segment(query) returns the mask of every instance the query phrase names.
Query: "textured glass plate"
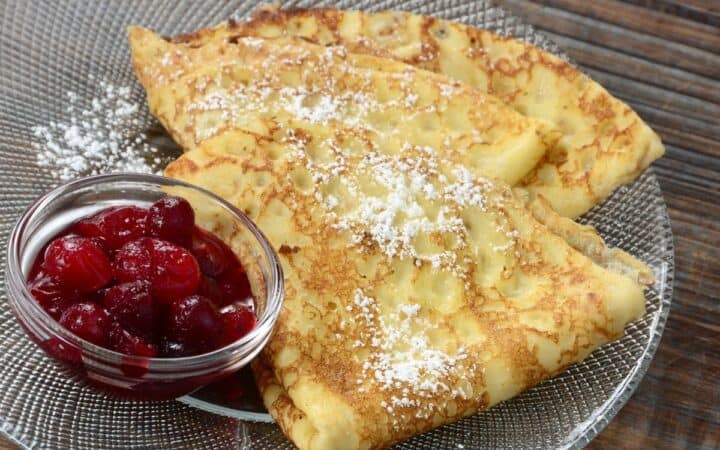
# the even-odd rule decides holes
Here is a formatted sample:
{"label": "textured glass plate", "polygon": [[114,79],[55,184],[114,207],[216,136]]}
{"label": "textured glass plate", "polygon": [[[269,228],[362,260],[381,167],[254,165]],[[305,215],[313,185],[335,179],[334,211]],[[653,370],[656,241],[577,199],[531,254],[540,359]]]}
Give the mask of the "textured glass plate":
{"label": "textured glass plate", "polygon": [[[38,166],[31,127],[67,119],[67,91],[76,92],[79,104],[88,108],[101,80],[132,88],[131,98],[140,104],[139,120],[126,133],[146,132],[150,143],[161,147],[168,141],[157,131],[157,125],[146,115],[142,91],[133,76],[124,29],[128,24],[143,24],[166,34],[184,33],[228,18],[244,16],[257,5],[255,1],[158,1],[86,2],[60,1],[33,3],[13,0],[0,3],[0,238],[3,242],[17,216],[38,194],[60,183],[51,170]],[[548,448],[584,446],[608,423],[634,391],[646,370],[658,344],[670,306],[673,271],[672,235],[664,203],[655,175],[649,170],[633,184],[620,189],[607,201],[583,217],[582,221],[596,226],[610,245],[621,247],[651,264],[658,282],[647,291],[647,315],[629,326],[625,337],[594,352],[585,362],[498,407],[407,441],[398,448]],[[204,412],[179,402],[129,403],[108,399],[64,378],[36,346],[27,339],[10,313],[3,289],[0,304],[0,430],[22,446],[42,448],[178,448],[211,449],[243,448],[266,449],[292,448],[274,424],[245,421]],[[559,54],[558,49],[543,36],[486,1],[337,1],[334,6],[369,10],[400,9],[449,18],[521,38]],[[312,6],[312,2],[300,1],[291,6]],[[242,413],[224,408],[223,412],[237,416]],[[158,166],[173,155],[167,153]]]}

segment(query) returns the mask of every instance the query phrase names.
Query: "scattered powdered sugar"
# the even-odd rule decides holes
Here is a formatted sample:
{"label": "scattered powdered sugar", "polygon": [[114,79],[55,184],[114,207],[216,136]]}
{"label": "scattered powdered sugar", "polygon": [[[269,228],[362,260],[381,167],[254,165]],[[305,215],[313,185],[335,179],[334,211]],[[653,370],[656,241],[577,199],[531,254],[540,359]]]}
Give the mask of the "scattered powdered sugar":
{"label": "scattered powdered sugar", "polygon": [[393,391],[388,400],[380,404],[389,413],[403,414],[399,410],[403,409],[417,418],[430,418],[438,406],[433,401],[422,401],[433,398],[438,393],[448,393],[454,397],[467,399],[467,394],[462,389],[452,388],[449,378],[453,376],[466,377],[473,375],[475,368],[464,348],[460,346],[452,355],[431,345],[426,331],[436,328],[429,320],[420,316],[420,304],[401,305],[398,312],[381,314],[381,310],[374,298],[365,294],[362,289],[356,289],[352,304],[346,307],[360,321],[358,325],[360,338],[353,346],[369,349],[369,354],[363,362],[361,376],[357,381],[358,386],[373,383],[377,385],[381,391]]}
{"label": "scattered powdered sugar", "polygon": [[[362,118],[370,112],[379,109],[377,102],[361,92],[346,91],[341,94],[329,95],[326,90],[317,86],[278,87],[278,82],[275,78],[271,74],[251,84],[240,85],[232,89],[225,89],[215,80],[199,79],[194,81],[196,90],[206,92],[186,105],[186,111],[192,113],[217,112],[222,122],[241,122],[246,118],[259,114],[273,117],[283,111],[295,119],[300,119],[314,124],[327,125],[332,122],[353,128],[363,122]],[[203,127],[196,127],[195,141],[199,142],[211,136],[215,130],[208,131]],[[193,120],[197,121],[199,116],[192,116]],[[209,83],[212,89],[204,89]],[[270,99],[272,93],[278,94]]]}
{"label": "scattered powdered sugar", "polygon": [[442,83],[439,85],[440,89],[441,96],[446,97],[444,98],[449,98],[457,94],[461,91],[461,87],[460,83],[456,83],[450,84],[446,83]]}
{"label": "scattered powdered sugar", "polygon": [[409,93],[405,98],[404,105],[408,108],[412,108],[417,102],[419,98],[418,94],[413,93]]}
{"label": "scattered powdered sugar", "polygon": [[[309,91],[303,87],[297,88],[284,88],[280,90],[281,99],[283,99],[284,109],[295,116],[313,123],[327,124],[329,120],[337,120],[343,118],[339,112],[342,104],[342,99],[338,96],[324,95],[320,93]],[[313,105],[308,105],[306,100],[312,97],[310,96],[315,96]]]}
{"label": "scattered powdered sugar", "polygon": [[[417,266],[427,262],[434,268],[445,268],[462,277],[465,273],[459,269],[457,249],[464,247],[467,231],[460,214],[469,206],[486,210],[488,203],[485,193],[494,189],[490,182],[474,175],[466,168],[439,157],[435,149],[411,145],[397,136],[398,144],[405,145],[397,156],[376,147],[379,140],[368,139],[366,151],[360,160],[357,153],[352,155],[354,164],[349,164],[350,155],[341,140],[333,138],[328,142],[315,142],[312,146],[325,145],[328,158],[305,153],[304,133],[295,136],[295,126],[303,127],[302,121],[321,126],[333,125],[332,130],[364,137],[362,133],[376,133],[381,136],[393,135],[392,131],[377,130],[378,123],[369,114],[393,108],[410,109],[418,103],[420,93],[412,85],[417,73],[413,70],[386,74],[385,80],[399,86],[403,93],[383,100],[375,93],[376,72],[358,66],[347,60],[342,48],[328,47],[318,55],[289,44],[258,53],[259,65],[242,67],[251,71],[251,82],[223,84],[224,75],[233,76],[234,65],[230,64],[216,77],[199,77],[188,81],[198,94],[185,107],[191,123],[201,123],[195,129],[195,141],[200,143],[231,123],[245,123],[267,118],[285,130],[285,140],[292,163],[305,164],[316,187],[309,195],[327,208],[331,226],[350,233],[352,244],[362,246],[376,245],[388,258],[413,258]],[[250,53],[270,44],[261,40],[239,39],[237,45],[245,45],[243,52]],[[286,66],[291,73],[300,75],[301,84],[289,85],[278,76]],[[460,84],[440,83],[438,87],[444,97],[456,94]],[[454,248],[443,248],[429,243],[439,239],[458,242]],[[320,188],[333,183],[342,185],[344,193],[330,192]],[[447,154],[454,154],[453,140],[446,136],[443,145]],[[380,189],[368,188],[367,179]],[[286,116],[297,123],[289,126]],[[435,104],[425,108],[434,111]],[[403,118],[409,120],[414,111]],[[316,136],[311,127],[309,135]]]}
{"label": "scattered powdered sugar", "polygon": [[[420,234],[445,233],[464,233],[463,221],[446,205],[442,206],[435,220],[431,220],[422,205],[426,201],[438,200],[439,196],[438,189],[429,181],[428,176],[437,176],[437,163],[430,148],[419,149],[430,157],[420,158],[389,156],[371,152],[363,157],[358,166],[358,171],[371,178],[374,182],[383,187],[385,192],[381,195],[362,195],[358,202],[358,208],[339,217],[334,227],[352,231],[357,242],[369,236],[387,257],[412,258],[428,261],[435,267],[441,264],[450,265],[454,263],[455,253],[447,251],[436,254],[424,254],[416,250],[413,244],[414,239]],[[478,207],[482,205],[481,193],[471,191],[472,195],[459,196],[466,193],[454,187],[455,183],[447,187],[445,197],[463,206],[474,202]],[[450,198],[457,193],[458,199]]]}
{"label": "scattered powdered sugar", "polygon": [[[289,152],[295,163],[304,165],[309,171],[316,188],[311,195],[326,207],[330,227],[349,232],[352,245],[375,245],[388,258],[412,258],[419,267],[424,261],[434,268],[444,268],[461,277],[465,276],[458,263],[458,250],[466,245],[467,229],[461,217],[463,211],[470,206],[484,211],[502,206],[502,200],[491,181],[474,175],[465,167],[440,158],[435,150],[429,147],[418,147],[406,143],[399,154],[383,154],[372,149],[363,155],[351,155],[338,146],[327,144],[331,159],[323,163],[315,162],[303,152],[304,143],[291,135],[285,142],[293,151]],[[455,248],[418,246],[418,238],[422,241],[425,237],[452,235],[456,243]],[[324,192],[320,187],[334,181],[345,188],[345,193],[341,195]],[[517,238],[515,233],[507,233],[508,239]],[[347,165],[351,158],[355,159],[356,165]],[[443,167],[449,172],[447,176],[438,168]],[[504,233],[509,230],[498,230]]]}
{"label": "scattered powdered sugar", "polygon": [[[328,224],[335,229],[349,232],[351,245],[366,249],[375,245],[388,258],[412,258],[418,267],[427,262],[432,268],[448,270],[460,278],[466,278],[467,274],[458,258],[460,250],[467,246],[468,230],[461,216],[467,208],[474,207],[482,211],[498,210],[504,207],[505,198],[502,191],[489,180],[474,174],[464,167],[441,157],[433,148],[405,143],[398,154],[384,154],[373,141],[367,141],[368,148],[364,154],[353,153],[331,139],[322,142],[324,157],[321,163],[306,153],[306,140],[298,138],[292,130],[288,134],[283,141],[289,148],[287,155],[292,164],[304,165],[316,187],[309,193],[317,202],[325,207]],[[497,231],[507,237],[508,242],[492,247],[497,252],[507,252],[513,248],[520,235],[501,216],[496,224]],[[343,188],[329,191],[323,187],[332,184]],[[453,242],[452,246],[438,244],[445,239]],[[427,245],[428,241],[436,244]]]}
{"label": "scattered powdered sugar", "polygon": [[264,46],[265,41],[264,39],[248,36],[246,37],[242,37],[241,39],[243,44],[249,47],[253,48],[257,50],[263,48]]}
{"label": "scattered powdered sugar", "polygon": [[492,189],[492,183],[485,179],[474,175],[465,166],[455,166],[452,170],[452,174],[455,178],[454,182],[446,186],[444,190],[444,198],[457,204],[463,206],[476,206],[482,210],[486,210],[486,199],[483,192],[488,191]]}
{"label": "scattered powdered sugar", "polygon": [[[388,108],[402,108],[406,110],[415,106],[419,97],[410,84],[417,73],[413,70],[385,75],[395,83],[398,82],[404,94],[380,102],[374,92],[376,71],[359,67],[345,59],[345,50],[341,47],[328,47],[319,55],[306,51],[301,51],[295,46],[271,48],[272,53],[260,56],[262,62],[257,66],[248,65],[242,68],[252,71],[252,82],[236,83],[229,87],[222,82],[222,75],[213,78],[201,77],[187,81],[198,95],[192,98],[185,107],[191,122],[198,123],[203,112],[219,113],[221,122],[241,122],[261,115],[273,118],[282,113],[315,124],[326,125],[333,123],[352,128],[374,129],[373,124],[366,119],[372,113],[382,111]],[[290,86],[277,76],[287,66],[298,66],[304,82],[297,86]],[[267,43],[261,39],[243,38],[238,40],[238,44],[245,46],[244,51],[251,53],[257,51]],[[217,129],[203,125],[196,127],[196,143],[213,135]],[[229,74],[234,69],[232,63],[223,69]],[[416,113],[411,109],[408,113],[408,119]],[[284,125],[281,120],[277,126]]]}
{"label": "scattered powdered sugar", "polygon": [[73,92],[68,92],[67,120],[62,122],[51,122],[44,126],[33,127],[32,131],[37,140],[32,145],[37,151],[37,163],[64,182],[80,176],[116,172],[132,172],[153,173],[152,165],[159,166],[160,162],[155,148],[144,142],[146,137],[143,133],[135,131],[139,124],[139,105],[131,101],[131,88],[126,86],[116,86],[104,81],[100,81],[98,95],[90,101],[90,105],[84,107],[79,104],[79,96]]}

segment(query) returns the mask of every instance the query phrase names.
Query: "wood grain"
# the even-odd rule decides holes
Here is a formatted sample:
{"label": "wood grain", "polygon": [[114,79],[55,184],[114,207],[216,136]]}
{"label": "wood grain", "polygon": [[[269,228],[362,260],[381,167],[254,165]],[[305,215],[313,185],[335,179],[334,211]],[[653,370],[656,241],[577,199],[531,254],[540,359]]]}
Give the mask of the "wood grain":
{"label": "wood grain", "polygon": [[[497,0],[499,4],[549,35],[592,77],[629,104],[661,135],[667,147],[667,155],[655,164],[671,217],[676,247],[676,278],[673,305],[662,342],[647,375],[632,398],[609,425],[590,445],[590,449],[720,449],[720,270],[718,245],[720,241],[720,0],[629,0],[625,1],[547,0],[540,4],[522,0]],[[17,449],[8,439],[0,438],[0,450]]]}
{"label": "wood grain", "polygon": [[628,0],[631,2],[647,8],[647,9],[662,12],[673,16],[686,18],[697,22],[716,26],[720,26],[720,3],[716,0]]}
{"label": "wood grain", "polygon": [[676,277],[673,304],[662,342],[646,376],[633,397],[608,426],[590,445],[590,449],[720,449],[720,257],[720,49],[720,1],[631,0],[627,1],[546,0],[540,4],[522,0],[498,0],[499,4],[550,36],[590,75],[618,97],[629,103],[663,137],[668,153],[655,164],[671,217],[676,253]]}
{"label": "wood grain", "polygon": [[665,38],[670,36],[674,43],[685,44],[695,48],[708,50],[714,52],[720,51],[720,36],[717,32],[716,27],[659,11],[650,8],[613,0],[607,0],[600,2],[582,2],[575,0],[544,0],[542,4],[580,15],[598,22],[619,26],[628,31],[637,31],[643,34]]}

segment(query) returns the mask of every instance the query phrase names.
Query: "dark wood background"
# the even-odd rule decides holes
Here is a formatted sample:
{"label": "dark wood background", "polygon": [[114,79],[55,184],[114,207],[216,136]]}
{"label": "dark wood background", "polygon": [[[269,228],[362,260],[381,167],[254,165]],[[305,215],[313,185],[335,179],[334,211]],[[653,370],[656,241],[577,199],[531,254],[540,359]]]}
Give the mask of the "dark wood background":
{"label": "dark wood background", "polygon": [[633,397],[588,448],[597,449],[720,449],[720,262],[720,94],[720,0],[548,0],[538,3],[521,0],[495,0],[501,5],[545,33],[569,54],[580,67],[615,95],[630,104],[661,136],[668,153],[654,164],[668,207],[674,233],[676,273],[673,303],[662,341],[648,372]]}
{"label": "dark wood background", "polygon": [[[609,425],[588,447],[595,449],[720,449],[720,263],[720,85],[720,0],[548,0],[538,3],[522,0],[495,0],[500,4],[551,37],[591,76],[615,95],[627,102],[663,137],[668,153],[655,164],[671,217],[676,249],[676,278],[673,305],[661,344],[645,378],[632,398]],[[15,449],[15,445],[0,437],[0,450]]]}

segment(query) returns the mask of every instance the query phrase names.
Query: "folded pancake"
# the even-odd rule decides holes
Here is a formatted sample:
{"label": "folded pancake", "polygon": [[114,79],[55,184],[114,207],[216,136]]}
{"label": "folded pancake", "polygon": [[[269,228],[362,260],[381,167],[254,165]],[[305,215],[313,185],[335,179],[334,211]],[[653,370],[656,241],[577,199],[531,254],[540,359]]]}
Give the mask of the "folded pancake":
{"label": "folded pancake", "polygon": [[[514,177],[516,154],[504,148],[526,149],[544,141],[543,125],[522,117],[442,77],[370,56],[355,56],[293,40],[236,39],[199,45],[172,45],[143,29],[132,29],[133,58],[153,111],[188,152],[168,167],[165,174],[210,189],[248,213],[278,250],[285,274],[286,298],[274,335],[254,368],[267,408],[290,439],[302,449],[381,448],[506,400],[584,357],[596,347],[621,335],[624,325],[644,313],[644,298],[641,285],[622,271],[600,266],[611,252],[599,241],[576,232],[568,219],[529,211],[503,180]],[[426,131],[420,122],[408,125],[421,107],[438,121]],[[442,84],[463,94],[444,97]],[[417,96],[406,111],[399,100]],[[591,249],[586,255],[572,247]]]}
{"label": "folded pancake", "polygon": [[273,7],[260,9],[248,22],[233,22],[176,39],[175,42],[193,45],[245,35],[268,37],[293,35],[321,44],[342,45],[352,52],[385,56],[462,81],[481,91],[495,95],[517,111],[527,116],[546,120],[563,132],[563,138],[521,183],[534,195],[542,195],[562,216],[577,217],[602,201],[617,187],[636,178],[642,170],[665,152],[660,139],[631,108],[611,95],[601,86],[561,59],[529,44],[457,23],[401,12],[366,13],[328,9],[295,9],[286,11]]}
{"label": "folded pancake", "polygon": [[290,120],[271,137],[248,130],[224,129],[169,165],[165,174],[211,190],[247,212],[278,250],[285,274],[286,299],[274,334],[255,367],[265,404],[284,432],[301,449],[356,449],[381,448],[494,405],[517,394],[583,358],[596,347],[622,335],[624,325],[641,316],[645,308],[642,287],[632,279],[599,266],[535,219],[504,182],[473,175],[467,168],[426,147],[410,146],[400,154],[378,150],[360,129],[340,127],[317,146],[293,133],[298,124]]}
{"label": "folded pancake", "polygon": [[531,170],[561,134],[540,121],[522,116],[496,99],[446,77],[397,62],[372,56],[348,54],[342,47],[328,48],[292,38],[266,40],[255,38],[221,39],[192,45],[174,44],[145,29],[131,28],[130,35],[133,60],[140,81],[147,90],[150,109],[182,147],[191,149],[226,128],[240,126],[261,134],[271,133],[261,120],[272,117],[279,124],[291,117],[300,119],[309,126],[352,126],[375,134],[379,146],[391,146],[397,143],[430,147],[455,154],[458,160],[469,167],[481,169],[485,174],[514,184]]}
{"label": "folded pancake", "polygon": [[[189,150],[211,137],[228,129],[243,128],[272,140],[281,129],[287,131],[288,121],[293,120],[292,132],[295,139],[308,141],[310,146],[321,148],[333,134],[345,128],[354,128],[376,151],[397,154],[412,146],[426,147],[477,175],[495,177],[514,184],[534,166],[547,147],[557,141],[559,134],[542,122],[526,118],[506,107],[496,99],[441,76],[394,61],[367,55],[348,54],[341,48],[325,48],[295,39],[229,38],[215,36],[221,28],[199,31],[191,44],[175,44],[146,29],[132,26],[129,31],[133,61],[139,79],[147,91],[150,109],[180,145]],[[603,241],[592,229],[562,220],[541,200],[532,202],[526,198],[537,218],[597,262],[646,283],[653,279],[648,267],[621,251],[606,249]],[[344,145],[363,145],[347,141]]]}

